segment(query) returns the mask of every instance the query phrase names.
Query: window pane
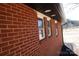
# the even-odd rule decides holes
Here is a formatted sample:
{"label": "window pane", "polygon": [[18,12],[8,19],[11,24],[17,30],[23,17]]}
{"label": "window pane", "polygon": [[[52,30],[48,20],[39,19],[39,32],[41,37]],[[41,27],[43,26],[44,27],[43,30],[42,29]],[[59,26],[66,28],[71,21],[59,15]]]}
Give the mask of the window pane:
{"label": "window pane", "polygon": [[39,38],[40,40],[44,38],[45,38],[45,33],[43,24],[43,20],[40,18],[38,18],[38,22],[39,34]]}
{"label": "window pane", "polygon": [[58,27],[56,25],[55,30],[55,35],[58,36]]}
{"label": "window pane", "polygon": [[50,21],[48,21],[48,36],[51,36],[51,28]]}
{"label": "window pane", "polygon": [[39,19],[38,22],[38,27],[41,28],[43,27],[43,23],[41,19]]}

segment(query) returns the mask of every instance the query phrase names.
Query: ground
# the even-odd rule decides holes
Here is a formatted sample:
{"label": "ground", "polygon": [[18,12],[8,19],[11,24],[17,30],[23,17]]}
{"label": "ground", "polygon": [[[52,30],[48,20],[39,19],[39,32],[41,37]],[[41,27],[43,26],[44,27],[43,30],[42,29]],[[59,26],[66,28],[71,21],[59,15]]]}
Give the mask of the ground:
{"label": "ground", "polygon": [[74,51],[74,54],[75,52],[78,56],[79,54],[79,27],[72,27],[74,28],[63,29],[63,36],[65,45],[70,48],[70,49]]}

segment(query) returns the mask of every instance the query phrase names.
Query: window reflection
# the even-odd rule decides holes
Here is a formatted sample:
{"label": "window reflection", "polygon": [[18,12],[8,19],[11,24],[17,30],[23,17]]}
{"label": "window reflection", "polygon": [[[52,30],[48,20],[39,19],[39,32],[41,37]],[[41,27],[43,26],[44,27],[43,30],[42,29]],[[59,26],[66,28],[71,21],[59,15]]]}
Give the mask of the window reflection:
{"label": "window reflection", "polygon": [[42,19],[40,18],[38,18],[38,22],[39,34],[39,38],[41,41],[44,37],[45,39],[45,34],[44,27],[44,23]]}

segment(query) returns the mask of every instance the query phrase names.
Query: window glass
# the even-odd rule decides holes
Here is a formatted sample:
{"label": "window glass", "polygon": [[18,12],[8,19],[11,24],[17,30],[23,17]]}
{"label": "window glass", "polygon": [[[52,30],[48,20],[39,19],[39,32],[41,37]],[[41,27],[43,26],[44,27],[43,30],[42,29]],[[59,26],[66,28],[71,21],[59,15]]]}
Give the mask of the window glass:
{"label": "window glass", "polygon": [[57,38],[58,35],[58,26],[56,25],[55,30],[55,34]]}
{"label": "window glass", "polygon": [[55,19],[55,35],[58,36],[58,30],[57,21]]}
{"label": "window glass", "polygon": [[48,23],[48,36],[51,36],[51,25],[49,20]]}
{"label": "window glass", "polygon": [[40,18],[38,18],[38,22],[39,34],[39,39],[41,40],[45,38],[45,34],[44,27],[44,23],[42,19]]}

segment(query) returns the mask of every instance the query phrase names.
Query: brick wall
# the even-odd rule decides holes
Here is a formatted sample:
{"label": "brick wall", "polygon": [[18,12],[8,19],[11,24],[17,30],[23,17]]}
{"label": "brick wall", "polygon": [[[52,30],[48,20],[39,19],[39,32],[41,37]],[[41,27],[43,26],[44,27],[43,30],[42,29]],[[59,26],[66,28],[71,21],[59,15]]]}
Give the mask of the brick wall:
{"label": "brick wall", "polygon": [[39,46],[38,35],[37,20],[36,14],[32,9],[25,5],[21,4],[0,4],[0,55],[39,55]]}
{"label": "brick wall", "polygon": [[[55,25],[55,20],[53,19],[51,19],[51,27],[52,35],[49,37],[48,38],[47,31],[48,33],[47,28],[47,18],[44,18],[45,27],[45,31],[46,35],[45,40],[44,38],[41,42],[40,40],[40,47],[41,55],[45,55],[50,56],[55,55],[59,55],[61,50],[62,44],[62,37],[61,26],[61,22],[59,22],[56,24]],[[56,38],[55,33],[55,26],[59,27],[58,28],[58,36]]]}
{"label": "brick wall", "polygon": [[[47,36],[47,29],[45,33],[46,33],[46,38],[43,40],[39,41],[38,27],[37,23],[38,23],[36,11],[35,13],[34,10],[31,8],[23,4],[0,4],[0,55],[12,55],[10,56],[15,55],[59,55],[60,49],[61,51],[62,41],[61,30],[60,21],[57,25],[59,30],[58,29],[59,33],[59,36],[55,38],[54,33],[55,25],[54,20],[51,20],[52,34],[52,36],[50,37]],[[45,30],[47,27],[47,22],[46,18],[44,18],[45,22]]]}

